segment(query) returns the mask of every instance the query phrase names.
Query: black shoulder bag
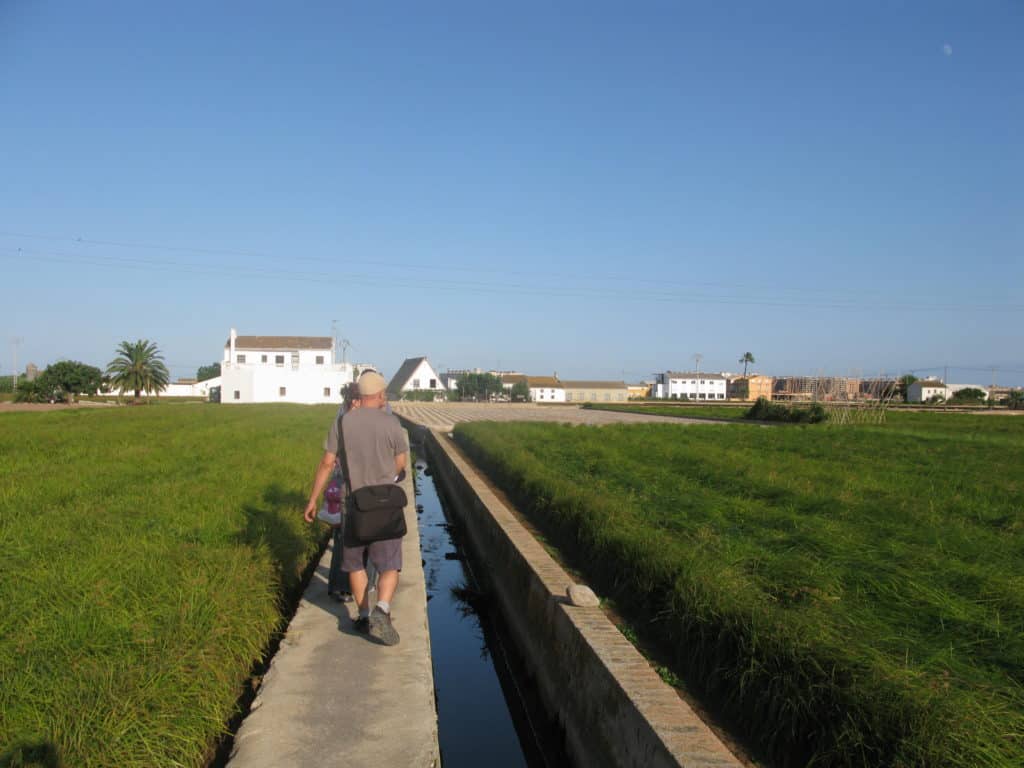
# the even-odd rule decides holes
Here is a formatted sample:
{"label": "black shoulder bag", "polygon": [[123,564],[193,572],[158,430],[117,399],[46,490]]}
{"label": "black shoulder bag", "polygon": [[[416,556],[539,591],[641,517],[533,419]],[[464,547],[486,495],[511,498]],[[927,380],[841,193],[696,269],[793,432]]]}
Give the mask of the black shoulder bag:
{"label": "black shoulder bag", "polygon": [[338,430],[339,434],[339,446],[343,454],[346,472],[346,483],[349,489],[350,504],[345,529],[346,545],[362,546],[377,541],[404,537],[407,532],[404,510],[408,502],[407,495],[401,486],[392,483],[363,487],[352,493],[351,486],[351,473],[344,444],[344,436],[339,418]]}

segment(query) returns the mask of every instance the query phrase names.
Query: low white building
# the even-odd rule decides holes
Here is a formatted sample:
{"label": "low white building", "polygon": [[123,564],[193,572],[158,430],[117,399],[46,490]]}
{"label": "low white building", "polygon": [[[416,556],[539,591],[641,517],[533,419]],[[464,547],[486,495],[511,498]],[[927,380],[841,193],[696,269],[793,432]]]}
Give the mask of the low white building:
{"label": "low white building", "polygon": [[[370,366],[336,362],[334,340],[329,337],[285,336],[240,336],[233,327],[224,348],[220,380],[222,404],[282,402],[313,404],[322,403],[341,403],[344,387],[356,378],[357,372]],[[215,379],[200,383],[208,387],[218,385]]]}
{"label": "low white building", "polygon": [[944,382],[937,380],[919,380],[910,384],[907,388],[907,401],[911,403],[926,403],[934,397],[938,397],[945,399],[950,395]]}
{"label": "low white building", "polygon": [[669,399],[684,399],[701,401],[716,400],[725,400],[727,396],[727,377],[721,374],[696,372],[668,372],[655,374],[655,380],[652,386],[651,396],[656,398]]}
{"label": "low white building", "polygon": [[387,395],[390,400],[400,400],[406,392],[427,391],[442,393],[446,390],[445,384],[433,368],[425,356],[406,359],[398,371],[392,378],[387,387]]}

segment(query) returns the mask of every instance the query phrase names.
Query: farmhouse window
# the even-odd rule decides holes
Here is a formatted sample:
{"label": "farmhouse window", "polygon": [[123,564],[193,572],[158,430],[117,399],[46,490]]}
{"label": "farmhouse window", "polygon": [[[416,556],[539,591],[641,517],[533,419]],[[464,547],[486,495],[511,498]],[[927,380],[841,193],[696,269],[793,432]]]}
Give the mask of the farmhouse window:
{"label": "farmhouse window", "polygon": [[325,397],[329,397],[330,395],[330,388],[328,387],[324,387],[323,390],[323,396]]}
{"label": "farmhouse window", "polygon": [[299,366],[299,352],[291,352],[291,366],[293,370],[297,369]]}
{"label": "farmhouse window", "polygon": [[437,383],[436,379],[431,378],[429,381],[430,385],[429,388],[432,389],[436,389],[437,387]]}
{"label": "farmhouse window", "polygon": [[275,358],[275,365],[279,366],[283,366],[284,364],[284,355],[276,355]]}
{"label": "farmhouse window", "polygon": [[279,387],[279,396],[286,396],[286,387],[281,386],[283,387]]}
{"label": "farmhouse window", "polygon": [[323,365],[324,363],[324,356],[320,355],[316,356],[315,361],[317,365]]}
{"label": "farmhouse window", "polygon": [[240,391],[238,390],[234,390],[233,394],[233,398],[236,400],[240,400]]}
{"label": "farmhouse window", "polygon": [[246,361],[246,356],[243,354],[238,354],[236,357],[236,362],[240,364],[244,364]]}
{"label": "farmhouse window", "polygon": [[261,363],[266,363],[268,360],[268,356],[264,354],[265,355],[261,355]]}
{"label": "farmhouse window", "polygon": [[412,380],[412,384],[414,389],[419,389],[420,387],[420,381],[418,378]]}
{"label": "farmhouse window", "polygon": [[611,399],[611,397],[610,393],[605,393],[604,395],[604,399],[607,401]]}

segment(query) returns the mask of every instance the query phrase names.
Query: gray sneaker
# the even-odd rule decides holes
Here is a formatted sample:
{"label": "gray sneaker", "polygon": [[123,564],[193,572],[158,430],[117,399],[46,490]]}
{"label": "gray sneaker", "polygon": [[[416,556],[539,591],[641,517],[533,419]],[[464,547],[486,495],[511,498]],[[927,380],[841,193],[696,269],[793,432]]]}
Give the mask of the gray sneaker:
{"label": "gray sneaker", "polygon": [[375,607],[372,612],[369,619],[369,636],[384,645],[391,646],[397,645],[400,639],[399,635],[392,625],[390,614],[383,612],[379,607]]}

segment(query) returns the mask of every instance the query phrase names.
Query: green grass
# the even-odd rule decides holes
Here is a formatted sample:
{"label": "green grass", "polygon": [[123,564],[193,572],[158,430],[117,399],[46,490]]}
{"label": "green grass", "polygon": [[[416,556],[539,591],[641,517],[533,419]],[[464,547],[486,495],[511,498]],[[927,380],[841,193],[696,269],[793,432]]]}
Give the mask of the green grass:
{"label": "green grass", "polygon": [[580,570],[668,652],[671,669],[739,725],[756,750],[780,765],[865,766],[1024,766],[1024,474],[1024,418],[910,413],[892,415],[887,426],[734,428],[648,424],[594,428],[539,424],[459,424],[456,440]]}
{"label": "green grass", "polygon": [[667,404],[649,405],[618,405],[588,404],[583,407],[596,410],[613,411],[685,418],[717,420],[725,419],[734,420],[741,420],[749,409],[749,404],[737,406],[711,405],[671,405]]}
{"label": "green grass", "polygon": [[81,409],[57,412],[0,414],[0,693],[0,765],[135,766],[202,766],[232,713],[251,667],[282,623],[282,596],[294,588],[318,546],[316,531],[302,523],[301,514],[324,431],[336,407],[169,405],[158,408]]}

